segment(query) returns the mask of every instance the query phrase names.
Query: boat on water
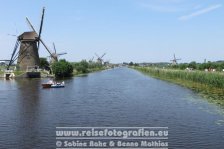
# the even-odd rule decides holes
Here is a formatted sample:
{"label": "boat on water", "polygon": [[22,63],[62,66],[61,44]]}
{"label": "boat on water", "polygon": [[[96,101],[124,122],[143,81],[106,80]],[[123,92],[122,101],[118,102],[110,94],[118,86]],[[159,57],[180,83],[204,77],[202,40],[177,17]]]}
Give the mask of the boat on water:
{"label": "boat on water", "polygon": [[59,82],[55,82],[51,80],[46,83],[43,83],[42,86],[44,88],[61,88],[65,87],[65,85],[64,81],[60,83]]}
{"label": "boat on water", "polygon": [[51,85],[53,84],[43,83],[42,86],[44,88],[51,88]]}
{"label": "boat on water", "polygon": [[61,88],[65,87],[64,81],[60,83],[57,83],[53,84],[52,83],[51,88]]}

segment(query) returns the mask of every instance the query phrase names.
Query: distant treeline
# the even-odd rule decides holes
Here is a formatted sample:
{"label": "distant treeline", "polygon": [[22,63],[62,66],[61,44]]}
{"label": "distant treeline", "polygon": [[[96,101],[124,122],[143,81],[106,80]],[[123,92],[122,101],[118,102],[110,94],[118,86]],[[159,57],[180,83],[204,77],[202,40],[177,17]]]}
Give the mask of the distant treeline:
{"label": "distant treeline", "polygon": [[208,71],[210,70],[223,71],[224,67],[224,61],[220,61],[214,62],[209,61],[204,63],[198,63],[194,61],[193,61],[189,63],[185,63],[175,64],[176,65],[169,63],[162,63],[164,62],[158,63],[135,63],[131,62],[127,64],[130,66],[150,66],[162,68],[166,68],[177,69],[184,70],[188,68],[190,69],[197,70],[203,70],[203,71],[207,69]]}
{"label": "distant treeline", "polygon": [[72,62],[71,64],[73,67],[75,71],[74,70],[74,74],[80,74],[87,73],[95,71],[104,69],[105,67],[102,63],[96,62],[89,62],[85,60],[83,60],[79,62]]}
{"label": "distant treeline", "polygon": [[175,65],[171,65],[168,67],[175,68],[176,68],[184,70],[184,69],[189,68],[199,70],[213,70],[215,69],[217,71],[223,71],[224,67],[224,62],[211,62],[209,61],[205,63],[196,63],[194,60],[193,62],[187,63],[182,63]]}
{"label": "distant treeline", "polygon": [[51,67],[52,67],[53,75],[54,73],[57,78],[65,77],[69,77],[75,75],[83,74],[91,72],[100,70],[105,69],[105,66],[103,64],[96,62],[88,62],[85,60],[83,60],[79,62],[68,62],[65,60],[60,60],[60,61],[53,63]]}

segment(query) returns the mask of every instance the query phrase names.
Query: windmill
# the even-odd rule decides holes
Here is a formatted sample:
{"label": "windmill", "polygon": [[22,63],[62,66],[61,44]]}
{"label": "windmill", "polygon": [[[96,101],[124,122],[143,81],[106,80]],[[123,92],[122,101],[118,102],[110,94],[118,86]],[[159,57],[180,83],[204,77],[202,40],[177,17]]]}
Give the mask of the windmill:
{"label": "windmill", "polygon": [[103,58],[106,54],[105,52],[102,56],[98,56],[95,52],[95,54],[97,57],[97,62],[101,64],[103,64],[104,60],[103,62]]}
{"label": "windmill", "polygon": [[175,53],[173,59],[174,60],[169,60],[172,61],[172,65],[177,65],[177,61],[182,59],[177,59],[175,55]]}
{"label": "windmill", "polygon": [[109,65],[110,64],[110,60],[106,60],[104,63],[105,65]]}
{"label": "windmill", "polygon": [[[42,44],[48,52],[52,55],[50,51],[47,47],[46,45],[41,38],[43,23],[45,8],[43,8],[42,13],[41,21],[39,30],[38,34],[31,23],[27,17],[26,20],[31,28],[32,28],[32,31],[22,33],[22,34],[17,37],[17,41],[16,41],[12,55],[8,66],[7,69],[17,60],[17,64],[19,68],[19,70],[24,71],[26,71],[28,67],[35,67],[39,66],[40,62],[39,55],[38,50],[39,52],[40,43],[42,43]],[[17,50],[20,45],[19,51],[17,51]]]}
{"label": "windmill", "polygon": [[177,59],[174,53],[174,56],[172,60],[169,61],[172,61],[172,65],[177,65],[177,61],[182,59]]}
{"label": "windmill", "polygon": [[53,63],[58,61],[58,58],[59,56],[67,54],[66,52],[61,53],[57,53],[56,47],[54,43],[53,44],[54,52],[50,54],[52,55],[48,56],[50,57],[50,63]]}
{"label": "windmill", "polygon": [[90,60],[89,58],[89,63],[93,63],[94,57],[94,55]]}

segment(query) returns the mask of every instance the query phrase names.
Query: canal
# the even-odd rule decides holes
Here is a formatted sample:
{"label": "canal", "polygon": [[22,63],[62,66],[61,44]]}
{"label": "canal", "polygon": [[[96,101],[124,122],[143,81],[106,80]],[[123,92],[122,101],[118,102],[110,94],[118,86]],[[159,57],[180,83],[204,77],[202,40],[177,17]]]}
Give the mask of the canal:
{"label": "canal", "polygon": [[88,75],[65,80],[66,87],[58,89],[42,89],[40,84],[47,81],[47,79],[30,79],[0,80],[0,149],[11,149],[15,148],[24,149],[50,149],[55,148],[56,136],[55,132],[57,127],[168,127],[169,133],[168,141],[169,143],[169,148],[176,148],[180,149],[191,148],[199,149],[214,148],[221,149],[224,145],[224,109],[208,102],[189,89],[170,83],[152,78],[134,70],[126,68],[117,68],[89,74]]}

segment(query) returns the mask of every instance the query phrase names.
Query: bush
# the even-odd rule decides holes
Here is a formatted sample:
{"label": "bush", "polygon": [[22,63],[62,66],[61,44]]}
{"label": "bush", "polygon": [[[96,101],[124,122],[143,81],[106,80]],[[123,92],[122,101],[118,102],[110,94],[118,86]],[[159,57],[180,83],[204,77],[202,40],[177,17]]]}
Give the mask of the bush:
{"label": "bush", "polygon": [[40,68],[44,69],[49,68],[49,63],[46,58],[40,58]]}
{"label": "bush", "polygon": [[188,67],[191,68],[196,69],[197,67],[197,65],[195,61],[191,61],[193,62],[189,63]]}
{"label": "bush", "polygon": [[55,75],[55,77],[59,78],[64,77],[68,77],[72,76],[73,70],[73,68],[71,64],[65,60],[61,60],[58,62],[53,63],[52,68],[52,70]]}
{"label": "bush", "polygon": [[130,61],[129,66],[133,66],[134,64],[135,63],[131,62]]}
{"label": "bush", "polygon": [[82,62],[76,63],[73,65],[74,69],[75,69],[79,72],[84,73],[88,73],[89,63],[85,60],[80,61]]}

